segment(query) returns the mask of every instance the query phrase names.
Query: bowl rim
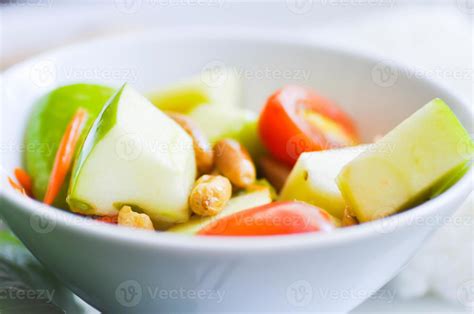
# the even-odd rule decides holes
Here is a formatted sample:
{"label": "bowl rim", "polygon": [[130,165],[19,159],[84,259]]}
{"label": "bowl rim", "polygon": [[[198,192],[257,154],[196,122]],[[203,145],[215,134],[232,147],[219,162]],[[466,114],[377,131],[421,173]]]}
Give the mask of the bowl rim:
{"label": "bowl rim", "polygon": [[[414,221],[436,215],[439,210],[456,201],[457,197],[468,194],[472,189],[472,178],[474,178],[474,169],[472,168],[452,187],[437,197],[411,209],[389,217],[328,233],[313,233],[266,237],[201,237],[162,232],[151,232],[95,222],[72,213],[51,207],[37,201],[24,197],[9,187],[1,190],[2,198],[10,205],[9,210],[19,210],[28,215],[49,219],[56,228],[70,229],[71,232],[82,233],[92,237],[100,237],[105,241],[119,241],[123,244],[180,251],[184,249],[188,251],[221,252],[248,252],[257,253],[274,252],[282,249],[288,251],[306,248],[321,248],[331,246],[346,245],[351,242],[398,231],[409,226]],[[290,32],[271,33],[264,31],[257,31],[243,28],[237,29],[219,29],[209,33],[206,28],[198,28],[185,32],[180,28],[161,28],[97,38],[77,43],[42,53],[12,66],[1,73],[2,81],[18,70],[42,59],[55,55],[66,54],[71,51],[94,45],[125,40],[129,41],[149,39],[160,41],[172,39],[177,40],[204,39],[215,40],[249,40],[300,47],[333,53],[353,59],[376,64],[387,59],[368,51],[350,49],[346,47],[325,42],[316,42],[304,36],[297,36]],[[473,109],[469,106],[467,101],[436,80],[424,77],[415,79],[422,82],[455,100],[461,108],[473,115]],[[390,60],[390,64],[400,72],[409,68],[397,61]],[[1,211],[7,210],[3,205]]]}

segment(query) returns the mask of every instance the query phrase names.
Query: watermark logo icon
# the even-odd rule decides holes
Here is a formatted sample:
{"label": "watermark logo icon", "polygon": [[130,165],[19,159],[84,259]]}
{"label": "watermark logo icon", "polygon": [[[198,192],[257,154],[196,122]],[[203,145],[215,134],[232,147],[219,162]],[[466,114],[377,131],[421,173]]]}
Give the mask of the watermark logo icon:
{"label": "watermark logo icon", "polygon": [[308,305],[312,301],[313,297],[313,289],[311,285],[308,281],[304,280],[298,280],[289,285],[286,291],[286,295],[288,303],[296,307],[303,307]]}
{"label": "watermark logo icon", "polygon": [[289,11],[295,14],[299,15],[303,15],[309,13],[312,9],[314,4],[313,0],[286,0],[286,4]]}
{"label": "watermark logo icon", "polygon": [[399,72],[392,61],[388,60],[389,61],[383,61],[376,64],[372,69],[371,73],[372,81],[379,86],[386,88],[394,86],[398,80]]}
{"label": "watermark logo icon", "polygon": [[115,8],[116,6],[117,10],[125,14],[133,14],[135,13],[141,8],[142,4],[142,0],[114,0]]}
{"label": "watermark logo icon", "polygon": [[55,63],[51,60],[43,60],[34,64],[30,69],[30,78],[33,83],[34,84],[39,87],[46,87],[51,86],[55,82],[57,75],[57,71]]}
{"label": "watermark logo icon", "polygon": [[123,306],[128,307],[134,307],[140,303],[143,296],[143,291],[141,285],[137,281],[133,280],[128,280],[121,283],[117,288],[115,292],[115,296],[117,301]]}
{"label": "watermark logo icon", "polygon": [[52,218],[52,217],[45,216],[41,216],[37,214],[34,214],[30,216],[30,225],[34,231],[40,234],[46,234],[51,232],[55,229],[56,225],[56,223]]}
{"label": "watermark logo icon", "polygon": [[395,216],[387,217],[384,215],[379,215],[373,219],[373,223],[376,231],[377,232],[381,234],[386,234],[391,233],[397,228],[398,222],[398,218]]}
{"label": "watermark logo icon", "polygon": [[286,151],[288,155],[292,158],[296,160],[299,156],[301,153],[313,150],[305,135],[301,134],[298,134],[289,139],[286,145]]}
{"label": "watermark logo icon", "polygon": [[219,60],[215,60],[208,63],[203,67],[201,74],[201,81],[210,87],[220,87],[224,85],[227,80],[228,73],[227,72],[225,63]]}
{"label": "watermark logo icon", "polygon": [[115,151],[118,157],[124,160],[128,161],[132,161],[138,159],[142,153],[143,149],[143,144],[140,138],[133,134],[124,134],[118,138],[115,144]]}

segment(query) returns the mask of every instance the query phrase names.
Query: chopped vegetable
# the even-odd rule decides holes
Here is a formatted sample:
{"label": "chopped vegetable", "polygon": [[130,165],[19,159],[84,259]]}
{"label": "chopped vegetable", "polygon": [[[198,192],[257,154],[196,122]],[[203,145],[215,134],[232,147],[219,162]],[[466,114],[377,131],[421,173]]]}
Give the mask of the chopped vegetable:
{"label": "chopped vegetable", "polygon": [[114,224],[118,224],[118,215],[113,215],[115,216],[98,216],[94,218],[95,220],[106,223]]}
{"label": "chopped vegetable", "polygon": [[373,144],[369,150],[364,152],[347,164],[338,176],[338,184],[344,198],[360,222],[366,222],[382,218],[417,205],[427,200],[431,195],[432,189],[446,180],[450,181],[453,174],[460,170],[474,155],[474,143],[468,133],[452,111],[441,99],[435,99],[420,109],[377,142]]}
{"label": "chopped vegetable", "polygon": [[282,190],[279,199],[283,201],[297,200],[306,202],[325,209],[332,215],[341,219],[346,205],[345,201],[336,183],[336,179],[343,167],[360,154],[370,147],[367,145],[358,145],[360,146],[313,152],[308,152],[301,154]]}
{"label": "chopped vegetable", "polygon": [[24,195],[27,195],[25,190],[21,185],[16,182],[10,177],[7,178],[9,183],[12,187],[14,189],[18,192]]}
{"label": "chopped vegetable", "polygon": [[66,177],[71,167],[76,148],[82,129],[87,118],[87,112],[80,108],[76,113],[67,127],[62,139],[55,158],[53,169],[51,173],[50,179],[44,199],[44,203],[51,205],[54,201],[63,184]]}
{"label": "chopped vegetable", "polygon": [[[55,154],[59,148],[65,130],[76,112],[80,108],[87,110],[88,117],[77,146],[80,147],[88,130],[106,102],[114,94],[114,89],[106,86],[91,84],[80,83],[58,87],[41,97],[34,105],[27,124],[25,138],[25,147],[29,147],[24,151],[24,168],[32,179],[32,194],[39,200],[43,200],[49,183],[55,159]],[[66,200],[70,173],[69,173],[52,206],[63,209],[69,209]]]}
{"label": "chopped vegetable", "polygon": [[156,107],[162,110],[167,110],[182,113],[187,113],[192,110],[203,105],[221,106],[225,108],[237,107],[239,105],[241,96],[241,84],[240,79],[234,68],[220,68],[216,69],[212,68],[207,71],[203,71],[197,76],[183,80],[175,84],[156,89],[148,94],[147,96]]}
{"label": "chopped vegetable", "polygon": [[260,116],[259,125],[259,131],[262,141],[273,157],[289,166],[293,166],[301,153],[354,145],[358,143],[358,136],[355,125],[349,116],[333,103],[323,98],[310,89],[297,86],[286,86],[273,94],[268,100]]}
{"label": "chopped vegetable", "polygon": [[333,230],[335,226],[331,220],[329,214],[318,208],[308,204],[300,202],[275,202],[270,204],[246,210],[221,219],[212,224],[205,227],[198,232],[198,235],[211,236],[259,236],[280,235],[313,232],[325,232]]}
{"label": "chopped vegetable", "polygon": [[196,122],[198,126],[209,139],[211,143],[215,143],[220,140],[228,138],[236,140],[246,148],[254,160],[258,160],[265,152],[265,150],[260,139],[258,132],[258,114],[248,109],[208,105],[203,105],[190,112],[189,117]]}
{"label": "chopped vegetable", "polygon": [[474,142],[445,102],[435,99],[385,136],[377,136],[376,143],[360,146],[357,129],[351,118],[335,104],[307,88],[298,86],[285,86],[269,97],[260,115],[245,108],[239,108],[240,99],[238,74],[227,69],[218,73],[207,71],[198,77],[150,94],[151,102],[126,83],[112,95],[112,89],[98,85],[76,84],[56,89],[39,102],[28,123],[27,144],[34,147],[47,143],[47,151],[29,150],[25,153],[26,170],[15,168],[15,178],[8,177],[9,184],[21,194],[33,196],[52,206],[63,208],[66,201],[71,211],[97,221],[136,228],[202,236],[267,236],[329,231],[381,218],[415,206],[446,191],[468,172],[474,152]]}
{"label": "chopped vegetable", "polygon": [[196,178],[196,165],[192,139],[179,125],[152,104],[135,89],[125,84],[109,101],[88,132],[83,146],[79,153],[72,174],[67,199],[71,211],[87,215],[109,216],[116,215],[123,205],[129,205],[148,215],[154,224],[186,222],[190,215],[188,200],[191,190]]}
{"label": "chopped vegetable", "polygon": [[28,196],[32,196],[32,182],[30,177],[26,171],[20,168],[15,168],[14,172],[15,176],[19,183],[23,188]]}

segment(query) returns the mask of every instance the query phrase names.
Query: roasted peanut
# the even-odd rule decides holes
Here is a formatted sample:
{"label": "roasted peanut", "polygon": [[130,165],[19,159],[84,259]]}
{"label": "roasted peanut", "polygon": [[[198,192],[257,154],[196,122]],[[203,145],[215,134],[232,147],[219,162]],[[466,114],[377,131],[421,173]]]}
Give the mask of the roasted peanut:
{"label": "roasted peanut", "polygon": [[213,151],[211,146],[207,138],[201,131],[195,123],[190,118],[178,113],[172,112],[167,112],[168,116],[181,126],[191,137],[193,141],[193,146],[195,154],[197,169],[199,174],[204,174],[208,173],[212,170],[214,161]]}
{"label": "roasted peanut", "polygon": [[261,171],[263,175],[277,191],[280,191],[283,187],[291,171],[291,169],[285,165],[268,156],[263,156],[259,161],[259,166]]}
{"label": "roasted peanut", "polygon": [[342,226],[345,227],[346,227],[359,224],[358,220],[357,219],[349,207],[345,207],[342,219]]}
{"label": "roasted peanut", "polygon": [[192,211],[197,214],[203,216],[213,216],[219,213],[223,209],[227,202],[231,198],[232,192],[232,188],[231,184],[227,178],[219,175],[204,175],[196,181],[189,198],[189,204]]}
{"label": "roasted peanut", "polygon": [[152,222],[149,216],[145,214],[136,213],[132,210],[130,206],[123,206],[119,212],[118,217],[118,225],[148,230],[154,230]]}
{"label": "roasted peanut", "polygon": [[237,141],[229,139],[224,139],[215,144],[214,149],[215,163],[219,172],[230,180],[232,184],[238,188],[244,188],[255,181],[256,177],[256,169],[247,150]]}

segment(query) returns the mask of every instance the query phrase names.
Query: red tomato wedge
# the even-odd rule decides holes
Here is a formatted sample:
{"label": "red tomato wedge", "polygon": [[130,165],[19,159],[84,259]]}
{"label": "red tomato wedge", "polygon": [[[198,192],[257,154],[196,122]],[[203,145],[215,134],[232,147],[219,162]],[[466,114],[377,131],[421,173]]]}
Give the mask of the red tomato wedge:
{"label": "red tomato wedge", "polygon": [[324,232],[333,230],[335,227],[330,218],[329,214],[322,210],[314,206],[300,202],[276,202],[242,211],[218,220],[206,226],[196,234],[206,236],[259,236],[282,235],[312,232]]}
{"label": "red tomato wedge", "polygon": [[310,89],[298,86],[286,86],[271,95],[261,113],[259,120],[259,133],[262,141],[274,158],[292,167],[301,153],[309,151],[317,151],[354,145],[359,142],[358,133],[354,123],[350,117],[334,103],[320,96]]}

